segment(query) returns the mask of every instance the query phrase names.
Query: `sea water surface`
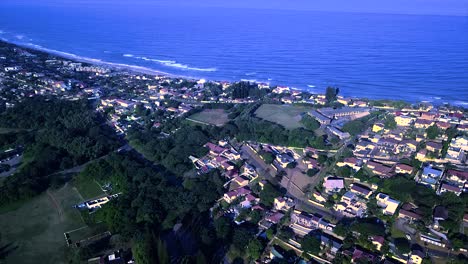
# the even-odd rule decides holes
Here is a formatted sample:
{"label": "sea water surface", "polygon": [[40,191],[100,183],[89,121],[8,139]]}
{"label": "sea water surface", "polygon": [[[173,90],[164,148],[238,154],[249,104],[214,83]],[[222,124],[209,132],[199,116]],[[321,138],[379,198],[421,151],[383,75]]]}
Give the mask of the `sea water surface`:
{"label": "sea water surface", "polygon": [[252,80],[290,86],[315,92],[323,92],[327,86],[337,86],[345,96],[398,99],[413,101],[449,102],[453,104],[468,106],[468,17],[343,13],[279,10],[164,7],[150,4],[104,5],[85,3],[63,5],[58,2],[54,4],[30,4],[0,3],[0,38],[11,42],[108,62],[145,67],[172,74],[214,80]]}

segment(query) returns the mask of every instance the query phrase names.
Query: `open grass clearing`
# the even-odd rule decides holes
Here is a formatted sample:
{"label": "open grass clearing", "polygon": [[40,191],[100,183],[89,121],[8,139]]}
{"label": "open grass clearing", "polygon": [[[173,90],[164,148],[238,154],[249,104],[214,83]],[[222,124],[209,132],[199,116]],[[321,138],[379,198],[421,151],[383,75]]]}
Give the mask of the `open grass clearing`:
{"label": "open grass clearing", "polygon": [[228,115],[225,110],[221,109],[206,109],[201,112],[194,114],[187,118],[187,120],[198,123],[209,125],[222,126],[229,121],[228,116]]}
{"label": "open grass clearing", "polygon": [[258,108],[255,113],[256,116],[262,119],[281,125],[287,129],[293,129],[297,128],[304,127],[301,121],[303,114],[313,109],[312,107],[292,105],[268,104],[264,104]]}
{"label": "open grass clearing", "polygon": [[402,231],[398,229],[396,223],[394,223],[392,224],[391,233],[393,238],[406,238],[405,236],[406,234]]}
{"label": "open grass clearing", "polygon": [[84,200],[88,200],[106,195],[106,193],[104,192],[96,181],[87,179],[85,177],[81,177],[77,176],[73,181],[74,186],[78,191],[81,195]]}
{"label": "open grass clearing", "polygon": [[8,212],[4,212],[0,214],[0,223],[2,223],[2,242],[5,244],[10,242],[13,249],[5,259],[6,263],[65,263],[65,256],[67,248],[64,236],[64,232],[79,228],[85,225],[80,214],[73,206],[81,201],[80,194],[69,184],[68,184],[56,190],[50,190],[34,198],[23,203],[20,207]]}

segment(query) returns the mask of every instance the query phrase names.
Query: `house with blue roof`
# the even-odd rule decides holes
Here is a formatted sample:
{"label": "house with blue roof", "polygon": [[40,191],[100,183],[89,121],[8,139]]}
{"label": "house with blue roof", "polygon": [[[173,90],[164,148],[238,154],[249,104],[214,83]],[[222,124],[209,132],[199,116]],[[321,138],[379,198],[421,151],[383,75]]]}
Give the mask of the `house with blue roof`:
{"label": "house with blue roof", "polygon": [[430,165],[424,167],[423,171],[420,178],[420,183],[429,186],[434,189],[436,189],[436,186],[442,178],[443,174],[443,170],[438,169],[434,168]]}

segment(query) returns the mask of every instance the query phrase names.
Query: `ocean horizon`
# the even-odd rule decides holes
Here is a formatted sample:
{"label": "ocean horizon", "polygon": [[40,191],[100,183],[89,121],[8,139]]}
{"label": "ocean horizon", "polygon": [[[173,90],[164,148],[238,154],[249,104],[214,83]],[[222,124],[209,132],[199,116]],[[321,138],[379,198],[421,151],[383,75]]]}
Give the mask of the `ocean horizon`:
{"label": "ocean horizon", "polygon": [[316,93],[324,92],[327,86],[338,86],[343,96],[377,99],[397,99],[413,102],[426,101],[438,104],[447,102],[455,105],[468,106],[468,17],[458,16],[443,16],[341,13],[312,11],[208,8],[190,8],[136,5],[123,11],[121,6],[79,5],[69,8],[59,5],[36,5],[30,6],[0,3],[0,38],[4,41],[91,63],[106,63],[111,66],[124,67],[138,71],[157,72],[190,78],[220,81],[248,81],[265,82],[275,85],[284,85]]}

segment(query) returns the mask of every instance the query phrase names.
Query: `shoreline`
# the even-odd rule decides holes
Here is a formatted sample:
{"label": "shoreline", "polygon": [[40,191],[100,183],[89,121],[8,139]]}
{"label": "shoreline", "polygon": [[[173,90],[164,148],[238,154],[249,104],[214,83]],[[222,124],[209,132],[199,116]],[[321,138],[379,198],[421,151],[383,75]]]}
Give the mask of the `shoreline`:
{"label": "shoreline", "polygon": [[[154,69],[148,67],[121,63],[104,61],[100,59],[96,59],[82,56],[62,51],[51,49],[32,43],[17,43],[1,38],[0,41],[10,45],[14,45],[20,47],[37,51],[59,57],[93,65],[104,66],[111,69],[135,73],[146,74],[154,76],[164,76],[172,78],[179,78],[193,81],[203,79],[207,81],[218,82],[223,82],[223,81],[207,78],[197,77],[184,75],[174,74]],[[451,101],[437,102],[425,100],[420,100],[400,99],[387,97],[381,98],[374,98],[365,96],[347,95],[345,97],[359,100],[386,101],[403,101],[411,104],[420,103],[427,103],[439,106],[447,104],[451,106],[466,108],[468,108],[468,102],[462,101]],[[298,88],[298,87],[276,84],[276,86],[286,86],[293,90],[297,90],[313,94],[323,94],[324,92],[312,91],[306,88]],[[223,80],[229,83],[234,83],[244,81],[256,83],[271,83],[261,81],[240,79],[238,80]]]}

